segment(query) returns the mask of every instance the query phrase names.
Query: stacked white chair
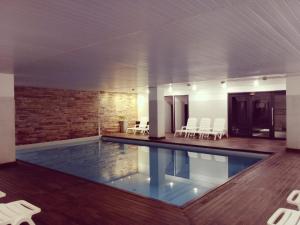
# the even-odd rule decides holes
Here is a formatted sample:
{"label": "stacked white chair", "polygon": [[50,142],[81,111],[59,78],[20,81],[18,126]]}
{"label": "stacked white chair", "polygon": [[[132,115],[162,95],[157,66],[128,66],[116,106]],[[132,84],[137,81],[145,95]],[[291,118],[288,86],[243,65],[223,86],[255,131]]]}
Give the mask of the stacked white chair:
{"label": "stacked white chair", "polygon": [[143,119],[142,117],[139,124],[134,126],[135,127],[127,128],[126,133],[129,133],[130,130],[133,134],[137,134],[135,133],[139,132],[143,134],[149,133],[148,117],[147,119],[147,117],[143,117]]}
{"label": "stacked white chair", "polygon": [[300,211],[300,190],[295,190],[288,196],[287,201],[288,203],[293,205],[297,206],[299,211]]}
{"label": "stacked white chair", "polygon": [[225,124],[225,119],[221,118],[216,118],[214,121],[213,127],[211,131],[209,131],[203,132],[202,136],[207,138],[211,135],[215,136],[214,137],[214,140],[220,139],[226,134],[225,129],[226,131]]}
{"label": "stacked white chair", "polygon": [[285,208],[280,208],[277,210],[275,212],[270,218],[267,223],[269,225],[300,225],[300,190],[295,190],[288,196],[287,201],[289,203],[293,205],[297,206],[298,210],[287,209]]}
{"label": "stacked white chair", "polygon": [[182,126],[181,129],[175,131],[174,136],[174,137],[179,133],[180,136],[184,134],[186,138],[190,133],[194,133],[197,129],[197,120],[198,122],[197,118],[189,118],[187,122],[187,125],[186,126]]}
{"label": "stacked white chair", "polygon": [[211,119],[209,118],[202,118],[200,121],[200,125],[197,130],[193,133],[190,135],[195,136],[197,133],[199,136],[199,138],[203,138],[203,135],[208,132],[211,131]]}
{"label": "stacked white chair", "polygon": [[[16,201],[8,203],[1,203],[0,206],[0,225],[20,225],[24,223],[26,223],[30,225],[35,225],[35,224],[32,219],[32,216],[36,214],[41,212],[41,209],[23,200],[18,200],[20,201]],[[6,194],[5,193],[0,191],[0,198],[2,198],[6,196]]]}

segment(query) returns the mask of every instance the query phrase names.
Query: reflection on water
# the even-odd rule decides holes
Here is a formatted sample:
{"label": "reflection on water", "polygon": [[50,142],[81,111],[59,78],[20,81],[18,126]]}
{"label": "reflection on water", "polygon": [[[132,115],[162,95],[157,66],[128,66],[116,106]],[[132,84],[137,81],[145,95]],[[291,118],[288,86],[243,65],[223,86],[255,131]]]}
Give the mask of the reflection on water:
{"label": "reflection on water", "polygon": [[257,157],[233,156],[225,156],[163,148],[140,146],[102,141],[78,145],[42,150],[19,151],[17,154],[18,159],[77,176],[125,190],[145,196],[161,200],[176,205],[181,205],[195,198],[204,194],[227,181],[230,177],[262,159]]}

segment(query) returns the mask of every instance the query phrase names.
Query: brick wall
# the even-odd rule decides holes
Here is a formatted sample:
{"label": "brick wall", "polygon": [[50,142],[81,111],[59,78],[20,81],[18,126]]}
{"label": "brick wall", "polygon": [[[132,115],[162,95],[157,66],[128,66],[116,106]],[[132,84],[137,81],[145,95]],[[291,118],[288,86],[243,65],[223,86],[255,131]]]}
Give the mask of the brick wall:
{"label": "brick wall", "polygon": [[15,87],[15,94],[16,116],[16,144],[18,145],[60,140],[83,137],[94,136],[98,134],[98,93],[96,92],[79,91],[24,87]]}
{"label": "brick wall", "polygon": [[16,121],[16,145],[37,143],[93,136],[98,135],[98,122],[100,122],[101,130],[107,132],[119,132],[119,116],[123,115],[127,117],[131,126],[137,119],[137,98],[136,94],[117,93],[113,93],[90,91],[81,91],[43,88],[22,87],[15,87]]}
{"label": "brick wall", "polygon": [[120,129],[119,124],[120,116],[125,116],[128,122],[128,126],[133,126],[138,118],[137,107],[137,95],[135,94],[122,93],[100,92],[99,105],[99,119],[101,132],[119,132]]}

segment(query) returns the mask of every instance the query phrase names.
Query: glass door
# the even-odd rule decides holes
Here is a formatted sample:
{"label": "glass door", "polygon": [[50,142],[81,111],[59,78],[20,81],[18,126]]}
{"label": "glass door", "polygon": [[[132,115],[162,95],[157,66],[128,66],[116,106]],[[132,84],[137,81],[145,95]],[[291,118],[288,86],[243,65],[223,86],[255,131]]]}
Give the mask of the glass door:
{"label": "glass door", "polygon": [[272,137],[272,130],[273,132],[272,125],[272,117],[273,111],[271,93],[251,93],[250,95],[252,96],[251,100],[252,104],[252,136],[255,137],[263,137],[268,138]]}
{"label": "glass door", "polygon": [[286,93],[285,91],[283,92],[275,92],[274,95],[274,99],[273,116],[274,134],[274,138],[283,139],[287,138],[286,137]]}
{"label": "glass door", "polygon": [[242,93],[233,93],[228,95],[229,108],[228,114],[229,128],[229,132],[230,136],[245,137],[270,138],[282,139],[286,138],[286,91],[274,91],[272,92],[264,92]]}
{"label": "glass door", "polygon": [[249,112],[251,112],[250,98],[249,94],[245,93],[247,94],[230,94],[229,97],[229,133],[231,136],[248,137],[250,134],[250,126],[251,116]]}

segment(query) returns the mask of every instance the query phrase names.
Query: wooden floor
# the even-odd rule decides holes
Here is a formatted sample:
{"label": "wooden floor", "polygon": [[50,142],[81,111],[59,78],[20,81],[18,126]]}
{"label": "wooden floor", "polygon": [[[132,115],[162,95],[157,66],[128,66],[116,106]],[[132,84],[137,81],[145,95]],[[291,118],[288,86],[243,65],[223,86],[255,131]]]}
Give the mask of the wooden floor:
{"label": "wooden floor", "polygon": [[7,197],[0,200],[0,202],[7,202],[19,199],[24,199],[41,207],[43,212],[33,218],[37,225],[58,225],[62,224],[73,225],[100,225],[104,224],[125,225],[154,225],[158,224],[165,225],[264,225],[269,217],[278,207],[285,207],[294,208],[286,204],[286,197],[292,190],[300,188],[300,154],[295,151],[286,151],[278,146],[273,155],[257,165],[252,167],[234,178],[230,181],[207,195],[182,208],[175,207],[158,201],[141,197],[100,184],[95,183],[47,169],[21,162],[12,165],[0,167],[0,190],[7,192]]}

